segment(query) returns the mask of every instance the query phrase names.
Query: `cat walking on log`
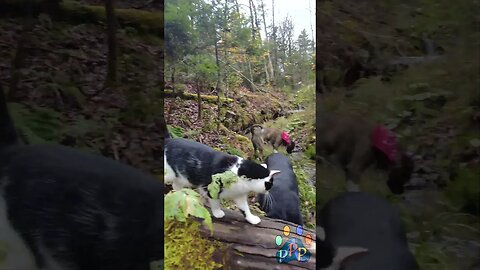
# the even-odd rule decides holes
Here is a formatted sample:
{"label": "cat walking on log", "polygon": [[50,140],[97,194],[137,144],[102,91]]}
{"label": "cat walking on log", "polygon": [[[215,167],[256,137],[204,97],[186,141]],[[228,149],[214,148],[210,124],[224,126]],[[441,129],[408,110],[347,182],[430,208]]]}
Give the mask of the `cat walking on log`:
{"label": "cat walking on log", "polygon": [[224,153],[216,150],[206,145],[194,141],[181,138],[171,138],[165,125],[164,180],[166,184],[171,184],[174,190],[179,190],[183,188],[196,188],[199,193],[208,199],[213,216],[217,218],[222,218],[225,214],[220,205],[220,199],[226,199],[233,200],[244,216],[247,221],[252,224],[257,224],[261,221],[259,217],[252,214],[248,204],[248,195],[250,192],[259,193],[267,193],[273,186],[273,176],[281,172],[277,170],[270,170],[259,164],[241,157]]}

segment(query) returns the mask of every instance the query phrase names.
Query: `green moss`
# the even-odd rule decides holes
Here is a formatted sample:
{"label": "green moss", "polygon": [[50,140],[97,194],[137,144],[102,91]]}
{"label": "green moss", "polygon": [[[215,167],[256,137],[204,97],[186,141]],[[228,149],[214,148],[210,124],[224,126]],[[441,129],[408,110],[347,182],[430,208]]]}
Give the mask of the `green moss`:
{"label": "green moss", "polygon": [[480,174],[480,170],[461,168],[456,178],[451,181],[446,189],[446,195],[454,205],[460,209],[476,215],[480,216],[480,203],[479,199],[480,195],[480,183],[478,178]]}
{"label": "green moss", "polygon": [[315,144],[314,144],[307,146],[307,147],[304,153],[306,157],[307,156],[310,159],[314,160],[316,155],[316,151]]}
{"label": "green moss", "polygon": [[[304,160],[303,161],[295,162],[293,165],[294,172],[297,178],[298,185],[299,189],[299,195],[301,204],[300,205],[302,213],[304,220],[305,226],[311,228],[315,228],[315,220],[310,218],[315,214],[316,194],[315,187],[310,183],[308,178],[309,176],[305,170],[302,165],[309,162]],[[312,181],[316,181],[313,178]],[[315,177],[314,175],[311,177]]]}
{"label": "green moss", "polygon": [[7,245],[5,243],[1,242],[0,243],[0,266],[3,261],[4,261],[6,257],[8,252],[7,251]]}
{"label": "green moss", "polygon": [[164,266],[166,270],[187,269],[211,270],[221,268],[222,264],[215,262],[212,257],[215,251],[224,247],[221,243],[204,238],[199,229],[200,224],[197,221],[189,220],[187,222],[169,221],[165,222],[164,230],[165,234],[164,238],[165,240],[165,255]]}

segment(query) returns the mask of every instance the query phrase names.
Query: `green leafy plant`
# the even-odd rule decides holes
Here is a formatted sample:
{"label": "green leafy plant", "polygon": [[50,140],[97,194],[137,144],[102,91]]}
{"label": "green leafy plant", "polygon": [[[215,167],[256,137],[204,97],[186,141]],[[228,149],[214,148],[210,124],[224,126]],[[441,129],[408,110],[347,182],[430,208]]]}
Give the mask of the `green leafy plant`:
{"label": "green leafy plant", "polygon": [[178,191],[172,191],[168,193],[165,197],[164,202],[164,210],[165,208],[164,219],[165,221],[172,220],[177,220],[183,222],[185,222],[189,216],[197,217],[203,219],[205,224],[212,230],[213,230],[212,220],[210,214],[206,208],[202,205],[200,195],[196,192],[194,190],[186,188]]}
{"label": "green leafy plant", "polygon": [[39,107],[31,107],[31,108],[19,103],[11,103],[9,105],[13,120],[17,127],[25,136],[29,143],[36,144],[50,142],[57,142],[60,140],[63,133],[64,122],[65,120],[62,114],[52,109]]}
{"label": "green leafy plant", "polygon": [[185,130],[184,132],[183,128],[175,126],[167,125],[168,131],[172,138],[184,138],[185,136]]}
{"label": "green leafy plant", "polygon": [[207,188],[209,192],[213,199],[218,199],[218,196],[220,191],[220,187],[223,186],[224,188],[228,188],[229,187],[234,183],[238,181],[238,176],[234,173],[231,171],[226,171],[226,172],[215,174],[212,177],[212,182],[209,184]]}

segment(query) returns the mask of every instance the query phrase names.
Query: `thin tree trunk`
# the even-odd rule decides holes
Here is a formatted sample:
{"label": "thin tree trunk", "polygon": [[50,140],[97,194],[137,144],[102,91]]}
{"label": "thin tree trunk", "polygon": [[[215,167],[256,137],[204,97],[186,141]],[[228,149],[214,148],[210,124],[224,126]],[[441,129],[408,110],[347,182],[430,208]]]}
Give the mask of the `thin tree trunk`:
{"label": "thin tree trunk", "polygon": [[249,0],[250,19],[251,19],[252,36],[252,41],[255,41],[256,33],[254,20],[253,7],[253,0]]}
{"label": "thin tree trunk", "polygon": [[274,80],[273,83],[276,84],[276,79],[278,76],[278,59],[277,44],[277,40],[276,35],[277,37],[277,31],[275,27],[275,8],[274,10],[275,4],[275,0],[272,0],[272,42],[274,49],[273,54],[274,62],[273,71],[274,77],[273,75]]}
{"label": "thin tree trunk", "polygon": [[[227,32],[224,31],[224,42],[223,42],[225,65],[228,65],[227,44]],[[224,75],[224,81],[225,89],[224,94],[227,99],[228,97],[228,72],[226,68],[223,69]],[[224,15],[224,20],[225,26],[224,24],[224,29],[227,29],[228,27],[228,0],[225,0]],[[236,0],[235,3],[237,7],[237,11],[239,12],[238,8],[238,4]]]}
{"label": "thin tree trunk", "polygon": [[[314,38],[315,38],[314,34],[313,25],[311,19],[310,20],[310,25],[312,38],[311,47],[312,53],[315,52],[315,42]],[[310,0],[309,1],[309,13],[311,16],[312,12],[311,8],[311,4]]]}
{"label": "thin tree trunk", "polygon": [[105,0],[105,7],[107,26],[108,57],[106,85],[111,85],[117,82],[117,43],[116,34],[117,22],[115,14],[114,6],[115,6],[114,0]]}
{"label": "thin tree trunk", "polygon": [[197,121],[200,121],[202,117],[202,109],[200,89],[200,84],[202,84],[202,83],[197,81],[197,106],[198,108]]}
{"label": "thin tree trunk", "polygon": [[234,0],[235,5],[237,13],[240,14],[240,12],[239,5],[237,0]]}
{"label": "thin tree trunk", "polygon": [[20,69],[24,67],[24,64],[26,56],[26,46],[29,42],[29,35],[33,28],[33,10],[32,3],[28,1],[27,6],[27,17],[22,28],[20,36],[18,40],[16,52],[11,64],[11,76],[9,84],[9,91],[7,95],[9,101],[14,101],[15,97],[18,90],[18,84],[20,80]]}
{"label": "thin tree trunk", "polygon": [[267,64],[268,65],[266,61],[264,64],[265,73],[266,77],[266,80],[267,84],[270,80],[268,68]]}
{"label": "thin tree trunk", "polygon": [[251,66],[251,62],[249,57],[247,57],[248,67],[250,78],[250,80],[252,91],[256,90],[255,89],[255,85],[253,83],[253,74]]}
{"label": "thin tree trunk", "polygon": [[[272,82],[270,81],[274,80],[274,74],[272,62],[270,54],[271,54],[270,49],[271,48],[267,47],[267,82]],[[265,7],[263,1],[264,0],[260,0],[260,4],[261,8],[263,23],[265,35],[265,40],[269,41],[270,39],[268,35],[266,23],[265,12]]]}
{"label": "thin tree trunk", "polygon": [[[218,132],[220,128],[221,118],[221,111],[220,90],[220,85],[221,75],[219,59],[218,47],[217,38],[217,32],[215,24],[213,24],[213,31],[214,41],[215,55],[217,70],[217,79],[215,88],[217,95],[217,132]],[[215,6],[215,2],[212,0],[212,6]]]}
{"label": "thin tree trunk", "polygon": [[176,86],[174,86],[175,84],[175,79],[176,67],[174,63],[172,66],[171,81],[172,84],[174,88]]}
{"label": "thin tree trunk", "polygon": [[256,36],[258,35],[261,39],[260,35],[261,34],[256,32],[260,30],[259,22],[258,20],[256,8],[254,3],[253,0],[250,0],[252,4],[252,7],[254,16],[255,28],[255,32]]}

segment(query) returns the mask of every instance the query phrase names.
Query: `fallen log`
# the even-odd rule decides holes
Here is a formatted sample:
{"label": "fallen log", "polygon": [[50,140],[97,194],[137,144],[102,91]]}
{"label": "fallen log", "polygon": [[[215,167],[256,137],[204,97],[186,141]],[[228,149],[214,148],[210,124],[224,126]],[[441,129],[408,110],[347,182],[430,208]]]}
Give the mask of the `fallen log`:
{"label": "fallen log", "polygon": [[[221,251],[214,251],[213,258],[216,262],[224,264],[222,269],[242,270],[243,269],[258,270],[285,269],[296,270],[315,269],[316,255],[316,233],[312,230],[303,228],[297,231],[298,225],[293,223],[281,220],[263,217],[260,224],[254,225],[247,223],[242,215],[238,211],[224,210],[226,214],[223,218],[219,219],[213,218],[213,236],[208,228],[204,224],[200,228],[202,234],[206,237],[213,240],[219,241],[227,247]],[[306,258],[294,259],[288,262],[279,263],[277,255],[289,257],[288,252],[278,253],[281,248],[290,243],[293,238],[300,240],[303,245],[308,251],[310,255],[309,260],[303,261]],[[287,237],[284,233],[284,226],[288,226],[290,232]],[[276,241],[279,235],[282,240],[280,244]],[[311,243],[307,239],[307,235],[311,235]]]}
{"label": "fallen log", "polygon": [[[28,16],[28,10],[27,6],[31,4],[31,10],[35,16],[41,13],[46,13],[53,18],[57,20],[66,21],[74,23],[83,23],[88,22],[92,23],[105,22],[106,18],[105,10],[104,6],[88,5],[84,5],[74,1],[68,0],[61,1],[55,8],[51,8],[51,4],[44,0],[0,0],[0,14],[5,15],[11,14],[15,15]],[[132,27],[136,29],[140,32],[151,32],[161,34],[163,31],[163,14],[161,11],[155,12],[133,9],[115,9],[117,20],[121,27]]]}
{"label": "fallen log", "polygon": [[[164,93],[163,93],[165,97],[178,97],[182,99],[191,100],[197,100],[198,98],[197,94],[188,93],[182,92],[175,92],[171,90],[165,88]],[[200,95],[201,100],[211,103],[216,103],[218,97],[213,95]],[[230,103],[234,102],[234,99],[228,98],[222,98],[221,96],[220,101],[223,103]]]}

